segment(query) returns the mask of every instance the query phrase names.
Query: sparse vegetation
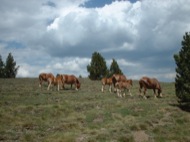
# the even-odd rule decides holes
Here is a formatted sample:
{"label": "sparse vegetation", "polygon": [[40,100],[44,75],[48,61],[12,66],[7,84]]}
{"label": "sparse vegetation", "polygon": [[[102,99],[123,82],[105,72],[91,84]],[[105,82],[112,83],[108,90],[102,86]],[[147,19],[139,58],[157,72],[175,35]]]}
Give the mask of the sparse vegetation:
{"label": "sparse vegetation", "polygon": [[0,137],[0,141],[49,141],[84,142],[111,141],[115,142],[136,141],[190,141],[189,131],[190,119],[190,113],[181,109],[178,105],[177,98],[175,94],[175,83],[161,83],[163,90],[164,98],[154,99],[152,90],[148,90],[147,95],[150,97],[146,100],[138,96],[138,85],[137,81],[134,81],[134,85],[131,91],[134,97],[128,96],[119,99],[115,93],[110,94],[107,87],[105,93],[101,92],[101,81],[93,81],[83,78],[79,78],[82,83],[81,90],[77,91],[69,89],[70,85],[66,86],[68,89],[59,91],[59,92],[55,89],[48,91],[46,90],[47,86],[43,86],[42,91],[38,86],[38,79],[20,79],[0,79]]}

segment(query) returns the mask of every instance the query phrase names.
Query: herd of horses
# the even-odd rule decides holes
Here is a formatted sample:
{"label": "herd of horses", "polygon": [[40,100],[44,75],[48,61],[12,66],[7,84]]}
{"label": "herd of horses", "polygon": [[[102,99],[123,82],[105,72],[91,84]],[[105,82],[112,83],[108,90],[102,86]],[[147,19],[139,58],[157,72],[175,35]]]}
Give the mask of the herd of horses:
{"label": "herd of horses", "polygon": [[[114,87],[113,92],[117,92],[118,97],[125,97],[125,95],[126,89],[129,93],[131,97],[132,95],[130,89],[133,85],[133,81],[131,79],[127,79],[125,75],[118,74],[114,74],[112,77],[108,78],[102,78],[101,83],[102,81],[102,92],[104,92],[105,86],[105,85],[109,85],[109,91],[111,94],[112,90],[112,86]],[[160,97],[162,97],[162,91],[161,86],[159,82],[156,78],[151,78],[144,76],[146,77],[142,77],[139,81],[139,95],[145,98],[146,100],[146,93],[147,89],[152,89],[154,93],[155,98]],[[145,90],[142,92],[143,88]]]}
{"label": "herd of horses", "polygon": [[[107,85],[109,86],[109,92],[116,92],[119,98],[120,97],[125,97],[126,93],[125,95],[126,89],[129,93],[131,97],[132,95],[130,89],[133,85],[133,81],[131,79],[127,79],[125,75],[119,74],[113,74],[113,76],[108,78],[102,78],[101,82],[102,84],[102,86],[101,91],[104,92],[106,84]],[[41,89],[43,81],[44,82],[48,82],[48,85],[47,90],[49,90],[52,85],[57,86],[57,90],[59,91],[61,86],[62,89],[66,88],[63,86],[66,84],[70,84],[72,89],[72,85],[74,84],[75,85],[75,89],[77,90],[80,88],[81,84],[76,76],[72,75],[61,74],[57,74],[55,77],[52,73],[42,73],[40,74],[39,75],[39,86]],[[151,78],[144,76],[146,77],[142,77],[139,81],[139,95],[146,99],[146,93],[147,89],[152,89],[154,93],[155,98],[160,97],[162,97],[162,91],[161,86],[159,82],[156,78]],[[145,89],[144,90],[144,91],[141,90]],[[112,88],[113,85],[113,90]]]}
{"label": "herd of horses", "polygon": [[49,90],[52,85],[59,87],[57,88],[58,92],[60,89],[60,85],[63,85],[61,86],[64,90],[64,86],[65,84],[69,84],[71,85],[71,89],[73,84],[75,85],[75,89],[78,90],[80,87],[80,83],[77,77],[73,75],[59,74],[58,73],[55,77],[52,73],[41,73],[39,76],[39,85],[40,89],[42,87],[42,83],[45,81],[46,82],[48,82],[48,86],[47,90]]}

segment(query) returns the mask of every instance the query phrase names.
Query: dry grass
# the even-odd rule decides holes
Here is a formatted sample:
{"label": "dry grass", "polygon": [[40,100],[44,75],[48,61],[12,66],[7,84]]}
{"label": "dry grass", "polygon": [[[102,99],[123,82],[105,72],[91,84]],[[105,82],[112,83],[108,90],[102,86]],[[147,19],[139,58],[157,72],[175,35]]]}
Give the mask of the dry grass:
{"label": "dry grass", "polygon": [[189,130],[190,132],[190,116],[189,112],[184,111],[179,108],[176,99],[174,88],[174,83],[162,83],[164,97],[155,100],[151,90],[148,91],[149,98],[145,100],[138,96],[138,84],[136,80],[132,89],[133,98],[128,95],[127,97],[122,99],[117,97],[114,93],[110,94],[107,87],[105,93],[100,92],[101,86],[100,81],[92,81],[88,79],[79,79],[82,83],[81,90],[77,91],[70,89],[70,86],[65,86],[69,89],[58,91],[54,90],[46,91],[47,86],[43,85],[43,90],[38,89],[38,79],[33,79],[0,79],[0,141],[51,141],[82,142],[99,142],[111,141],[116,142],[139,141],[190,141]]}

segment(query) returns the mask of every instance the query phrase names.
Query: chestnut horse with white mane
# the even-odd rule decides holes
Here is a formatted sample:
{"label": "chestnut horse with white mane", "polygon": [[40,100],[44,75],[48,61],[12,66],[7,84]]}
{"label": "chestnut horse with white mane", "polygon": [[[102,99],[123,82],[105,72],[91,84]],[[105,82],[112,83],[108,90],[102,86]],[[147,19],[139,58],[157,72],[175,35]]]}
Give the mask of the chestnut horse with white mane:
{"label": "chestnut horse with white mane", "polygon": [[71,84],[71,87],[72,89],[72,85],[75,84],[75,89],[78,90],[80,88],[81,84],[76,76],[72,75],[70,75],[62,74],[63,87],[64,89],[64,84]]}
{"label": "chestnut horse with white mane", "polygon": [[109,85],[109,90],[110,94],[112,90],[111,91],[112,83],[112,77],[108,78],[104,77],[106,78],[102,78],[101,83],[102,81],[102,86],[101,91],[104,92],[105,86],[105,85]]}
{"label": "chestnut horse with white mane", "polygon": [[43,80],[44,82],[48,82],[48,85],[47,90],[49,90],[51,85],[54,83],[54,79],[55,79],[54,75],[51,73],[40,73],[39,76],[39,86],[41,89]]}
{"label": "chestnut horse with white mane", "polygon": [[[139,89],[140,95],[144,97],[146,100],[146,96],[145,96],[147,88],[148,89],[153,89],[154,95],[156,99],[158,95],[159,96],[162,97],[162,91],[161,86],[159,82],[156,78],[142,77],[139,81],[140,88]],[[142,90],[141,92],[142,88],[144,88],[144,95],[142,95]],[[156,95],[156,91],[157,89],[157,93]]]}

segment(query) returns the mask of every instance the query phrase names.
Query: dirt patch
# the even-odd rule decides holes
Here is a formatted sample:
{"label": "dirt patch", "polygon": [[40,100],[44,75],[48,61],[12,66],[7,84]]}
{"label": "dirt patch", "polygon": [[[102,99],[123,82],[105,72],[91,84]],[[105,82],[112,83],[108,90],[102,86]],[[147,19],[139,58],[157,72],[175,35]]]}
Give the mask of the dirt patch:
{"label": "dirt patch", "polygon": [[149,140],[149,136],[143,131],[136,131],[133,133],[134,141],[137,142],[147,142]]}

